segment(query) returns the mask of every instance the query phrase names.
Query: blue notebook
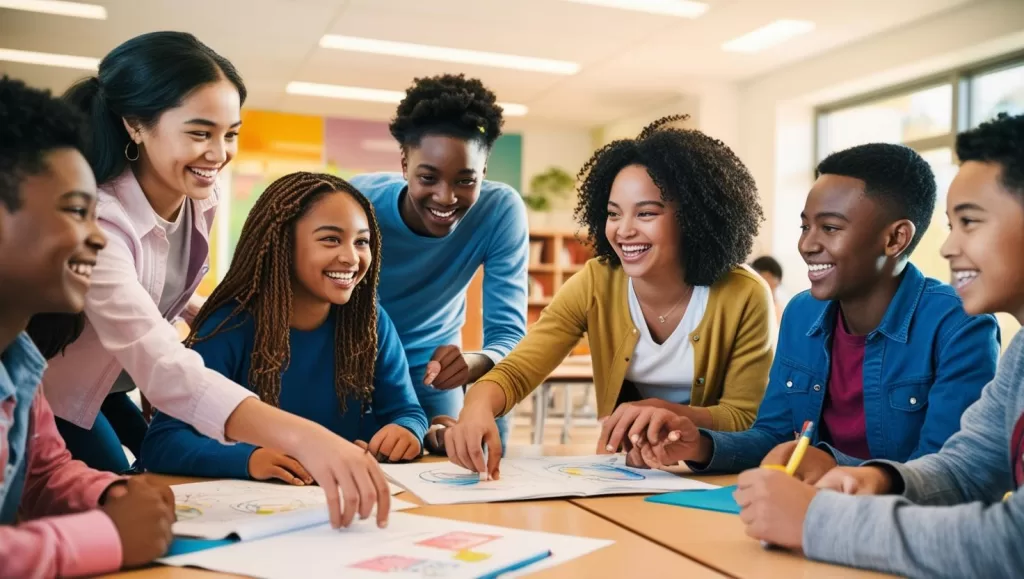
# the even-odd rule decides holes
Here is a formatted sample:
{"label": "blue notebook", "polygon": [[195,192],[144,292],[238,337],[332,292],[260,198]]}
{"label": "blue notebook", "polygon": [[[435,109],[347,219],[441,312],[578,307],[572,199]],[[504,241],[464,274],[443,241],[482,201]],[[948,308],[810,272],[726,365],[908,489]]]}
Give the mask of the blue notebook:
{"label": "blue notebook", "polygon": [[732,514],[739,514],[741,509],[733,498],[733,492],[738,488],[734,485],[711,490],[696,490],[675,492],[650,496],[644,500],[651,502]]}
{"label": "blue notebook", "polygon": [[228,545],[236,543],[236,540],[228,539],[200,539],[177,536],[175,536],[165,557],[187,554]]}

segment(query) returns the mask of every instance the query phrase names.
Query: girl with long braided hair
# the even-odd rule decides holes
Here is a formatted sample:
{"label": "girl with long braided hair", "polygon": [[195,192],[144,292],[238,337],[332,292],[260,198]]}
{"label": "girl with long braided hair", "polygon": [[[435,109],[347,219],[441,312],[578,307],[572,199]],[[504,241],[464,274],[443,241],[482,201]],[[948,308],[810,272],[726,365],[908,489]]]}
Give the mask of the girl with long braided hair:
{"label": "girl with long braided hair", "polygon": [[[201,354],[206,365],[254,391],[262,401],[320,424],[347,440],[356,440],[364,430],[368,413],[381,428],[371,435],[367,449],[380,460],[397,461],[418,457],[427,426],[426,417],[415,396],[402,346],[391,320],[376,302],[381,236],[371,204],[345,180],[326,174],[299,172],[276,179],[258,199],[246,220],[229,270],[196,317],[185,344]],[[164,414],[156,415],[143,443],[141,463],[149,471],[193,476],[265,479],[276,478],[299,486],[313,481],[298,461],[277,450],[244,444],[225,445],[203,436],[185,423]]]}
{"label": "girl with long braided hair", "polygon": [[[728,431],[746,430],[753,422],[767,382],[772,359],[772,307],[767,284],[745,263],[762,217],[754,180],[742,162],[725,144],[703,133],[672,126],[686,116],[671,116],[656,120],[633,139],[617,140],[599,149],[580,171],[577,217],[597,255],[559,289],[550,305],[512,353],[470,389],[457,425],[446,428],[445,451],[454,462],[482,473],[496,472],[500,455],[495,417],[506,414],[546,378],[586,333],[591,350],[599,417],[604,417],[597,453],[629,450],[628,463],[643,466],[640,449],[630,443],[631,427],[654,409],[666,409],[704,428]],[[483,463],[482,443],[489,447],[489,464]]]}

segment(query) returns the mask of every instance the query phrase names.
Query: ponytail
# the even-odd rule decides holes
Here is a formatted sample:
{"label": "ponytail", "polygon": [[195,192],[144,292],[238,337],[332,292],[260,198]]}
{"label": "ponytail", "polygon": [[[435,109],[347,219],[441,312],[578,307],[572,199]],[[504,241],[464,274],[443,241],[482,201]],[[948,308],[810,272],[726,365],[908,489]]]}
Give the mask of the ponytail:
{"label": "ponytail", "polygon": [[127,160],[122,151],[129,143],[130,137],[124,127],[123,122],[111,109],[107,103],[99,77],[94,76],[79,81],[66,91],[63,98],[85,114],[88,120],[91,135],[90,144],[86,152],[86,157],[94,172],[97,183],[104,184],[122,173],[126,167]]}

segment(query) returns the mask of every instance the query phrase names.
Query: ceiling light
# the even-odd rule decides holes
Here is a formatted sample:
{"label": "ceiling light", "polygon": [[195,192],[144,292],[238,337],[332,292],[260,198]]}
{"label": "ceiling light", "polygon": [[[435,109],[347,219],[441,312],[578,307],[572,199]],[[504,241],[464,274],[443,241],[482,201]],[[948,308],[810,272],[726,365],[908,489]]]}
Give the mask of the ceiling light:
{"label": "ceiling light", "polygon": [[580,65],[573,62],[452,48],[389,41],[337,35],[324,35],[320,41],[320,46],[326,48],[367,53],[456,63],[469,64],[564,75],[575,75],[580,69]]}
{"label": "ceiling light", "polygon": [[813,22],[801,20],[783,20],[775,21],[763,27],[729,41],[722,45],[723,50],[732,52],[755,53],[780,44],[792,38],[812,31],[816,27]]}
{"label": "ceiling light", "polygon": [[709,8],[707,4],[690,0],[565,0],[571,2],[613,8],[689,18],[696,18],[704,14]]}
{"label": "ceiling light", "polygon": [[105,7],[98,5],[56,0],[0,0],[0,8],[4,8],[59,15],[82,18],[106,20],[108,15]]}
{"label": "ceiling light", "polygon": [[[329,98],[397,104],[405,97],[405,92],[397,91],[303,82],[290,82],[286,87],[286,93],[296,95],[311,96]],[[512,103],[496,103],[503,108],[505,116],[522,116],[528,113],[528,108],[524,105]]]}
{"label": "ceiling light", "polygon": [[38,65],[94,71],[98,70],[99,58],[36,52],[0,48],[0,61],[4,61]]}

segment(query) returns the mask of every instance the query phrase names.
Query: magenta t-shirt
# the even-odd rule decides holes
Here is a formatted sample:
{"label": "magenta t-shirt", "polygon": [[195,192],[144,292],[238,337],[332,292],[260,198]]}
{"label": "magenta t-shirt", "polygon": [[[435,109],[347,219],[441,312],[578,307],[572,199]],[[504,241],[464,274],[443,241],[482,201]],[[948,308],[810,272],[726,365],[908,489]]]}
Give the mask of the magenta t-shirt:
{"label": "magenta t-shirt", "polygon": [[863,459],[870,459],[871,455],[866,436],[866,427],[863,397],[863,366],[866,337],[850,335],[847,331],[840,311],[836,319],[831,351],[831,364],[829,380],[822,412],[822,421],[825,427],[826,439],[835,448],[844,454]]}

